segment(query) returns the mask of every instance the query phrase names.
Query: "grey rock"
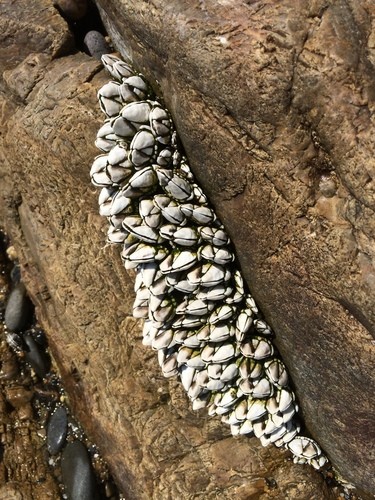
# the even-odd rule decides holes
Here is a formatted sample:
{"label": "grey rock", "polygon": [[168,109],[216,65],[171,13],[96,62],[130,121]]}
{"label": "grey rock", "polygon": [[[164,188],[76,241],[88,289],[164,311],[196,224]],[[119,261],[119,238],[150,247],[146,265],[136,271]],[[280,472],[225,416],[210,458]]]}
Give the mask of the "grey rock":
{"label": "grey rock", "polygon": [[5,311],[5,324],[9,331],[20,331],[24,329],[32,319],[33,310],[33,306],[30,300],[27,296],[25,287],[21,282],[14,287],[9,296]]}
{"label": "grey rock", "polygon": [[10,275],[10,277],[12,281],[14,284],[18,284],[20,282],[21,278],[20,266],[17,264],[15,264],[12,269]]}
{"label": "grey rock", "polygon": [[92,500],[96,498],[96,488],[95,479],[88,453],[84,445],[79,441],[74,441],[73,443],[69,443],[65,448],[62,455],[61,467],[62,469],[62,479],[69,500]]}
{"label": "grey rock", "polygon": [[111,50],[103,35],[97,31],[89,31],[86,35],[84,39],[84,44],[91,56],[96,59],[100,60],[102,55],[109,53]]}
{"label": "grey rock", "polygon": [[31,335],[25,335],[24,338],[25,343],[28,349],[25,353],[25,359],[31,366],[34,370],[37,376],[43,379],[48,372],[50,367],[50,361],[48,355],[42,350],[41,346],[37,344]]}
{"label": "grey rock", "polygon": [[73,21],[76,21],[84,17],[87,12],[88,3],[87,0],[54,0],[54,4],[62,14],[65,17]]}
{"label": "grey rock", "polygon": [[65,442],[67,434],[67,429],[68,421],[66,409],[63,407],[58,407],[50,417],[48,424],[47,431],[47,449],[51,455],[56,455],[62,448]]}

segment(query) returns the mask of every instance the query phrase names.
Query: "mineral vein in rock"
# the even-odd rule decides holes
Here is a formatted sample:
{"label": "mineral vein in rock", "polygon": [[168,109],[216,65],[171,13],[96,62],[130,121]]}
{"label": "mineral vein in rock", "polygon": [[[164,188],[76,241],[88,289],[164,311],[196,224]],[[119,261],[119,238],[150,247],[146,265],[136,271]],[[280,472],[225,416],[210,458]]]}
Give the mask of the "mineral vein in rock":
{"label": "mineral vein in rock", "polygon": [[142,75],[138,74],[128,65],[113,55],[106,55],[101,59],[113,79],[98,91],[100,106],[107,118],[97,134],[96,145],[103,153],[94,160],[91,170],[91,178],[94,185],[102,188],[99,197],[99,212],[109,220],[108,241],[122,245],[122,258],[126,269],[136,269],[134,317],[144,319],[143,343],[155,349],[164,377],[179,376],[195,410],[207,407],[210,415],[220,415],[223,422],[229,424],[233,434],[255,434],[264,446],[273,443],[279,447],[286,447],[292,452],[296,463],[309,463],[318,469],[328,461],[312,439],[299,435],[300,427],[296,416],[298,408],[293,392],[289,386],[287,370],[273,347],[271,329],[261,317],[253,298],[245,289],[229,238],[202,190],[196,183],[185,156],[181,152],[170,114],[155,96]]}

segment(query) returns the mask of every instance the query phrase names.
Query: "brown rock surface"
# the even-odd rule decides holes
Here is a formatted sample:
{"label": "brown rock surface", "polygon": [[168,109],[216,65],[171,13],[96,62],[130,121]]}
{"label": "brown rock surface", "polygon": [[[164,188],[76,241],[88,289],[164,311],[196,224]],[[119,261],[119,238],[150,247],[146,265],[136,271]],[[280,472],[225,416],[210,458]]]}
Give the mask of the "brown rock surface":
{"label": "brown rock surface", "polygon": [[[178,2],[100,1],[109,33],[152,81],[158,80],[175,120],[193,168],[233,238],[248,284],[277,335],[277,343],[292,375],[307,425],[343,476],[367,492],[372,491],[373,454],[371,401],[374,384],[372,330],[374,324],[373,211],[374,128],[373,119],[374,32],[371,2],[313,2],[309,8],[302,2],[231,2]],[[105,246],[105,223],[97,214],[96,193],[87,180],[90,163],[96,152],[92,142],[102,119],[96,105],[96,91],[107,79],[98,62],[81,53],[69,54],[72,40],[66,25],[48,0],[33,1],[33,9],[7,0],[0,5],[0,46],[0,161],[0,223],[8,229],[20,256],[24,278],[35,303],[76,413],[90,436],[95,440],[127,498],[167,498],[320,499],[333,497],[320,476],[308,467],[294,466],[280,450],[262,447],[255,439],[231,439],[228,430],[217,420],[192,412],[179,384],[162,379],[154,353],[140,345],[140,325],[131,317],[132,279],[124,272],[116,248]]]}

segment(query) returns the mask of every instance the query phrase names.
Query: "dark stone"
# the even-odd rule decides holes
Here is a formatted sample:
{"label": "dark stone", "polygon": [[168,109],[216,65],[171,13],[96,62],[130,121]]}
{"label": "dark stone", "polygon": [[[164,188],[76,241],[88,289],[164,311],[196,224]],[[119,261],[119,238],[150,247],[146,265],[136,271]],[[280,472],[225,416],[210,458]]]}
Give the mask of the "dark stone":
{"label": "dark stone", "polygon": [[58,9],[63,16],[73,21],[77,21],[86,15],[87,11],[88,4],[87,0],[54,0],[54,4]]}
{"label": "dark stone", "polygon": [[58,407],[50,417],[48,424],[47,431],[47,449],[51,455],[56,455],[62,448],[64,444],[67,435],[68,423],[67,413],[65,407]]}
{"label": "dark stone", "polygon": [[18,284],[21,280],[21,276],[20,267],[18,264],[15,264],[12,269],[10,275],[10,277],[12,281],[14,284]]}
{"label": "dark stone", "polygon": [[20,331],[26,328],[26,326],[31,322],[33,311],[33,306],[26,294],[26,290],[23,284],[19,283],[14,287],[9,296],[5,311],[5,324],[9,331]]}
{"label": "dark stone", "polygon": [[87,451],[84,445],[79,441],[74,441],[73,443],[69,443],[65,448],[62,455],[61,467],[62,469],[62,480],[69,500],[92,500],[97,498],[95,478],[93,472],[90,459]]}
{"label": "dark stone", "polygon": [[84,39],[84,44],[90,54],[96,59],[100,60],[102,55],[109,53],[111,50],[103,35],[97,31],[89,31],[86,35]]}
{"label": "dark stone", "polygon": [[25,335],[24,340],[28,349],[25,353],[25,359],[31,366],[34,370],[37,376],[43,379],[48,372],[50,368],[50,360],[48,356],[35,341],[31,335]]}

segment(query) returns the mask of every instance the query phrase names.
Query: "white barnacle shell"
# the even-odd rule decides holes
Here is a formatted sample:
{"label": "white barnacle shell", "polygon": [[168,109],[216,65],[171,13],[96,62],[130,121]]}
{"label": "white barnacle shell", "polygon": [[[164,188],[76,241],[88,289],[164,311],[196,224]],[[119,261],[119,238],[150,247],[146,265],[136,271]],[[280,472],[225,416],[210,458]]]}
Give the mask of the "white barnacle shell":
{"label": "white barnacle shell", "polygon": [[166,256],[167,252],[164,247],[158,247],[146,244],[147,243],[140,243],[123,250],[122,254],[122,258],[130,263],[137,264],[150,263],[156,261],[162,260]]}
{"label": "white barnacle shell", "polygon": [[200,282],[201,286],[206,287],[212,287],[229,280],[231,276],[231,271],[217,264],[213,263],[202,264],[201,271]]}
{"label": "white barnacle shell", "polygon": [[146,169],[135,172],[131,178],[128,181],[127,185],[122,189],[123,195],[130,198],[139,197],[140,194],[148,192],[154,188],[157,182],[156,175],[151,167],[144,168]]}
{"label": "white barnacle shell", "polygon": [[179,201],[183,201],[191,199],[191,193],[192,191],[190,183],[180,175],[171,171],[166,169],[162,169],[159,167],[155,167],[156,172],[161,186],[166,193],[166,194]]}
{"label": "white barnacle shell", "polygon": [[206,244],[206,245],[199,247],[199,254],[200,258],[219,264],[226,265],[230,263],[234,260],[234,256],[230,251],[225,248],[216,247],[210,244]]}
{"label": "white barnacle shell", "polygon": [[288,384],[288,377],[286,369],[284,364],[278,359],[276,358],[265,362],[264,367],[267,375],[274,385],[281,387],[286,387]]}
{"label": "white barnacle shell", "polygon": [[159,228],[161,223],[161,211],[155,204],[152,199],[142,199],[139,203],[139,212],[145,224],[150,227],[155,228]]}
{"label": "white barnacle shell", "polygon": [[120,93],[120,86],[118,82],[113,81],[104,85],[98,92],[98,97],[101,110],[105,113],[107,117],[112,117],[118,115],[121,110],[123,106],[123,102]]}
{"label": "white barnacle shell", "polygon": [[197,261],[197,257],[196,253],[189,250],[176,250],[171,254],[172,258],[171,266],[167,260],[163,261],[160,265],[160,270],[164,273],[173,273],[173,272],[186,270],[192,267]]}
{"label": "white barnacle shell", "polygon": [[108,154],[104,154],[96,157],[93,163],[90,171],[90,175],[92,183],[96,186],[103,187],[109,187],[113,185],[113,183],[107,172],[108,158]]}
{"label": "white barnacle shell", "polygon": [[127,64],[123,61],[122,60],[118,60],[113,63],[112,69],[111,73],[113,77],[121,81],[122,80],[134,75],[134,70]]}
{"label": "white barnacle shell", "polygon": [[181,204],[181,210],[187,217],[191,219],[198,224],[205,226],[208,224],[212,223],[216,220],[216,216],[214,212],[211,208],[205,206],[201,206],[190,204]]}
{"label": "white barnacle shell", "polygon": [[218,306],[211,314],[208,318],[208,324],[213,325],[220,322],[223,322],[233,317],[236,311],[235,307],[227,304],[223,304],[223,305]]}
{"label": "white barnacle shell", "polygon": [[237,317],[236,322],[236,327],[237,331],[236,333],[236,337],[239,342],[242,342],[245,336],[249,330],[251,326],[253,321],[253,317],[252,312],[250,309],[246,308],[242,310],[241,311]]}
{"label": "white barnacle shell", "polygon": [[240,375],[242,379],[258,379],[262,375],[263,371],[263,365],[259,362],[253,359],[247,358],[242,358],[239,367]]}
{"label": "white barnacle shell", "polygon": [[156,160],[157,165],[158,165],[163,168],[167,168],[167,167],[171,166],[172,161],[173,157],[173,151],[169,147],[165,147],[159,152],[157,157]]}
{"label": "white barnacle shell", "polygon": [[119,139],[114,132],[111,124],[111,120],[107,119],[97,133],[97,138],[95,142],[96,147],[101,150],[105,152],[109,152],[116,144],[117,140]]}
{"label": "white barnacle shell", "polygon": [[105,187],[101,189],[98,200],[99,208],[99,214],[102,216],[106,216],[106,217],[110,215],[110,209],[113,199],[117,192],[113,187],[109,188]]}
{"label": "white barnacle shell", "polygon": [[146,81],[142,75],[138,74],[139,75],[133,75],[127,78],[123,79],[123,83],[120,88],[120,92],[122,97],[125,102],[128,102],[126,98],[128,97],[128,92],[131,92],[132,96],[135,96],[138,100],[142,100],[146,98],[149,92],[149,88]]}
{"label": "white barnacle shell", "polygon": [[182,365],[180,370],[179,373],[182,384],[186,392],[189,390],[193,382],[196,373],[196,369],[192,367],[190,367],[186,365]]}
{"label": "white barnacle shell", "polygon": [[216,285],[202,289],[197,293],[197,298],[205,299],[211,301],[221,301],[225,299],[232,294],[233,290],[231,286],[224,282],[223,282]]}
{"label": "white barnacle shell", "polygon": [[253,323],[256,330],[260,333],[264,335],[271,335],[272,333],[272,331],[268,324],[263,320],[257,319],[255,319]]}
{"label": "white barnacle shell", "polygon": [[[159,362],[162,370],[163,375],[168,378],[177,375],[178,373],[177,352],[172,352],[172,353],[164,357],[163,361]],[[164,351],[159,349],[158,353],[162,353]]]}
{"label": "white barnacle shell", "polygon": [[161,106],[157,103],[154,103],[149,117],[151,130],[156,140],[162,144],[169,144],[171,140],[171,133],[172,123],[168,112]]}
{"label": "white barnacle shell", "polygon": [[117,57],[111,54],[104,54],[101,59],[105,68],[111,75],[114,78],[121,81],[123,77],[124,79],[134,74],[134,70],[127,64],[123,61]]}
{"label": "white barnacle shell", "polygon": [[293,440],[289,442],[287,446],[293,453],[296,457],[305,458],[306,460],[310,460],[320,455],[321,451],[318,445],[312,439],[302,436],[296,436]]}
{"label": "white barnacle shell", "polygon": [[253,337],[241,343],[240,347],[242,354],[246,357],[255,358],[253,359],[260,360],[265,359],[273,355],[274,349],[272,343],[266,339],[259,337]]}
{"label": "white barnacle shell", "polygon": [[202,239],[207,241],[215,246],[221,246],[228,245],[230,242],[229,238],[223,229],[207,226],[197,228]]}
{"label": "white barnacle shell", "polygon": [[143,125],[147,125],[149,121],[150,114],[152,105],[152,101],[139,101],[137,102],[130,103],[123,107],[121,111],[121,117],[127,122],[132,124],[136,131]]}
{"label": "white barnacle shell", "polygon": [[212,342],[221,342],[226,341],[232,337],[233,337],[234,333],[234,329],[232,325],[224,323],[217,325],[210,325],[209,330],[209,341]]}
{"label": "white barnacle shell", "polygon": [[107,241],[110,243],[120,244],[124,242],[128,234],[128,233],[121,228],[113,227],[114,226],[109,226],[107,233]]}
{"label": "white barnacle shell", "polygon": [[264,377],[256,382],[253,389],[252,396],[253,398],[260,399],[267,398],[271,397],[274,391],[271,382],[267,379],[269,378]]}
{"label": "white barnacle shell", "polygon": [[184,246],[193,246],[197,243],[198,239],[198,234],[196,230],[196,229],[189,227],[186,226],[178,229],[174,232],[172,238],[173,242],[177,245]]}

